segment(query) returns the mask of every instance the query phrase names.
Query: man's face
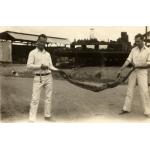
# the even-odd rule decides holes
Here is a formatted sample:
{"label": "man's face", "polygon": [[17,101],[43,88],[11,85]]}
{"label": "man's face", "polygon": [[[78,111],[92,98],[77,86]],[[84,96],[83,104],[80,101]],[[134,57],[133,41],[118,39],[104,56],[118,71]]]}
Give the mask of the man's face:
{"label": "man's face", "polygon": [[136,46],[139,46],[137,47],[142,48],[143,44],[143,40],[139,37],[137,38],[135,38],[135,42]]}
{"label": "man's face", "polygon": [[43,37],[40,37],[37,42],[37,47],[41,50],[43,50],[45,47],[46,42],[47,44],[47,39]]}

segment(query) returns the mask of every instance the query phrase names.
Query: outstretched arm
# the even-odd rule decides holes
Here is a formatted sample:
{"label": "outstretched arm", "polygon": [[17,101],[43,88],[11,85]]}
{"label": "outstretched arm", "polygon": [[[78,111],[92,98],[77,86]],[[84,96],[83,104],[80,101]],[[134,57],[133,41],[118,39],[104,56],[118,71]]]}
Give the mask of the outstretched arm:
{"label": "outstretched arm", "polygon": [[119,78],[122,72],[130,63],[127,59],[121,68],[120,68],[117,74],[117,78]]}
{"label": "outstretched arm", "polygon": [[59,69],[53,66],[52,60],[50,54],[49,56],[49,69],[53,71],[59,71]]}

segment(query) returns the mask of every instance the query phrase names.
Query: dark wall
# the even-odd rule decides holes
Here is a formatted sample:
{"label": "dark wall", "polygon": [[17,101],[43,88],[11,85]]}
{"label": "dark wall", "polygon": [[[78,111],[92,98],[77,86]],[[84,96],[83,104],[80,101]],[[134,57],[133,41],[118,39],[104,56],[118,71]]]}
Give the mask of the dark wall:
{"label": "dark wall", "polygon": [[[63,57],[67,57],[69,61],[69,65],[67,61],[68,68],[69,67],[74,66],[119,66],[123,64],[126,59],[128,55],[128,53],[116,52],[116,51],[109,53],[109,51],[108,49],[108,53],[103,53],[98,50],[98,51],[89,50],[87,49],[83,51],[84,50],[72,49],[67,49],[60,47],[49,47],[45,49],[51,54],[53,65],[55,66],[56,64],[59,60],[59,58]],[[28,58],[29,52],[35,48],[34,46],[15,45],[13,45],[12,48],[12,57],[13,63],[26,64]],[[62,64],[63,64],[67,67],[65,63],[67,63],[66,62],[62,62]],[[72,61],[73,60],[75,61]]]}
{"label": "dark wall", "polygon": [[[27,62],[28,56],[30,51],[36,48],[35,46],[18,45],[12,45],[12,57],[13,63],[26,64]],[[55,56],[55,50],[60,49],[59,47],[55,48],[57,47],[50,47],[45,49],[51,54],[53,63],[55,64],[57,60],[56,60],[57,58]]]}
{"label": "dark wall", "polygon": [[27,63],[28,56],[29,52],[35,48],[34,46],[30,46],[18,45],[12,45],[12,57],[13,63],[18,63],[23,64]]}

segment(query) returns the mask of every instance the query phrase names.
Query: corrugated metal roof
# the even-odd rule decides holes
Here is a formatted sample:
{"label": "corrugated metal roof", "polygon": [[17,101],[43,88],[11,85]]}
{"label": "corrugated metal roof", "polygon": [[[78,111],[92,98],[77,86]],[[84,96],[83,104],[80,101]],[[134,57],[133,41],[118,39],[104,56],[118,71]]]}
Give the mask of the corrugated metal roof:
{"label": "corrugated metal roof", "polygon": [[[26,41],[33,42],[37,41],[38,35],[30,34],[15,32],[9,31],[4,32],[0,33],[0,39],[3,39],[17,41],[17,40],[20,41]],[[66,38],[53,37],[47,36],[47,42],[50,43],[62,44],[67,45],[65,44],[70,44],[69,40]]]}
{"label": "corrugated metal roof", "polygon": [[18,40],[23,40],[32,41],[36,41],[37,40],[37,36],[33,35],[32,36],[30,35],[17,33],[10,32],[6,32],[15,39]]}

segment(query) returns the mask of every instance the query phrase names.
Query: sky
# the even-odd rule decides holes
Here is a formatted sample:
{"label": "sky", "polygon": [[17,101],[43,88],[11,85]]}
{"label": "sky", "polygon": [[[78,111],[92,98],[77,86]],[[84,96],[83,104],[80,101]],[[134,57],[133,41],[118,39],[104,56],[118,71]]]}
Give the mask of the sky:
{"label": "sky", "polygon": [[[141,33],[144,34],[145,32],[145,26],[1,26],[0,28],[0,32],[7,31],[12,31],[33,34],[46,34],[47,36],[60,37],[64,38],[68,38],[71,43],[74,39],[82,39],[86,38],[86,39],[90,38],[91,31],[89,30],[92,28],[94,28],[94,32],[93,33],[95,38],[96,38],[99,40],[104,40],[106,41],[111,40],[115,40],[119,38],[122,31],[123,32],[127,32],[129,37],[129,42],[130,40],[133,45],[134,41],[134,37],[137,33]],[[150,28],[150,27],[148,28],[149,30]]]}

